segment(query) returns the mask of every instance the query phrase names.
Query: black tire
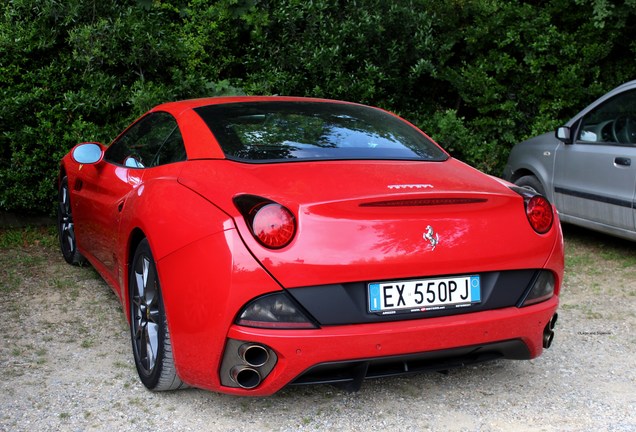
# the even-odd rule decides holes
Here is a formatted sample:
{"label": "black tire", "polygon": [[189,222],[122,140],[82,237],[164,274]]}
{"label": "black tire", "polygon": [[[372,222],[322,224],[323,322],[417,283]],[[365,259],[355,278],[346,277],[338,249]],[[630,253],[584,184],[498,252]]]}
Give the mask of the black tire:
{"label": "black tire", "polygon": [[514,182],[518,186],[532,191],[538,194],[545,196],[545,190],[543,186],[539,180],[533,175],[527,175],[520,178]]}
{"label": "black tire", "polygon": [[65,175],[61,180],[58,193],[57,223],[58,235],[60,244],[60,248],[64,258],[69,264],[76,265],[81,265],[85,263],[85,258],[81,255],[77,249],[77,243],[75,234],[71,203],[70,200],[70,191],[68,185],[68,179]]}
{"label": "black tire", "polygon": [[137,248],[132,263],[129,279],[130,325],[132,346],[135,363],[141,381],[149,390],[157,391],[177,390],[185,386],[178,376],[174,364],[166,316],[161,293],[161,287],[153,257],[147,239],[143,239]]}

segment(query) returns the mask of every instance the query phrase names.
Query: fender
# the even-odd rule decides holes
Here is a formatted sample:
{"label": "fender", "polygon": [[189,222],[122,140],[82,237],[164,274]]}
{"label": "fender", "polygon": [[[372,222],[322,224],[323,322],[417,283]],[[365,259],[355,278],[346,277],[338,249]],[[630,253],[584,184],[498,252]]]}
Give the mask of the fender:
{"label": "fender", "polygon": [[[119,229],[118,258],[120,268],[118,272],[119,293],[126,316],[128,305],[128,282],[129,266],[137,244],[142,238],[146,237],[156,262],[198,240],[229,229],[234,229],[234,223],[228,215],[199,195],[178,183],[176,177],[158,177],[142,184],[128,196],[122,207]],[[175,200],[175,195],[180,200]]]}

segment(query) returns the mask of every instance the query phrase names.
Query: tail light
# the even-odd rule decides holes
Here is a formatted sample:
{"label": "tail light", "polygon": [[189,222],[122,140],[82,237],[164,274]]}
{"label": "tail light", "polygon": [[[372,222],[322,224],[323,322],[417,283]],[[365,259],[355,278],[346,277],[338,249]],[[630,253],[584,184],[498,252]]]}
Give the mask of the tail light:
{"label": "tail light", "polygon": [[546,270],[542,270],[536,276],[529,290],[524,295],[519,305],[521,307],[527,306],[547,300],[553,296],[555,291],[556,283],[554,275],[552,272]]}
{"label": "tail light", "polygon": [[550,230],[554,221],[554,215],[552,206],[548,200],[541,195],[538,195],[528,189],[513,187],[512,189],[524,198],[525,208],[527,218],[530,224],[535,231],[540,234],[545,234]]}
{"label": "tail light", "polygon": [[548,200],[544,197],[540,195],[535,195],[526,202],[526,214],[531,225],[536,232],[543,234],[549,231],[552,226],[554,218],[552,207]]}
{"label": "tail light", "polygon": [[288,245],[293,238],[296,232],[296,221],[292,212],[285,207],[275,202],[261,197],[250,195],[242,195],[234,198],[235,204],[242,214],[252,234],[257,241],[264,246],[271,249],[279,249]]}
{"label": "tail light", "polygon": [[308,316],[304,310],[284,292],[267,294],[250,301],[239,313],[236,323],[243,326],[274,329],[308,329],[317,328],[314,322]]}

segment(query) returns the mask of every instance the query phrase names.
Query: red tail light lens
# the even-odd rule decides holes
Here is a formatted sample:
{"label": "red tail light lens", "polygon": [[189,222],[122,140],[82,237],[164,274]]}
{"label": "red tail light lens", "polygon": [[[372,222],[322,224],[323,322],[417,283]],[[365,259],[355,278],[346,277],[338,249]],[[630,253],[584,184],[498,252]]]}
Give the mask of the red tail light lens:
{"label": "red tail light lens", "polygon": [[535,195],[526,202],[526,214],[532,228],[537,232],[541,234],[547,233],[552,226],[554,218],[552,207],[547,199],[540,195]]}
{"label": "red tail light lens", "polygon": [[273,249],[279,249],[288,245],[294,237],[296,230],[296,223],[294,215],[286,207],[265,198],[249,195],[242,195],[234,199],[236,205],[243,215],[252,234],[259,243],[268,248]]}
{"label": "red tail light lens", "polygon": [[554,217],[553,208],[551,204],[545,197],[527,189],[518,187],[511,187],[511,189],[523,197],[524,201],[527,219],[534,230],[540,234],[546,234],[551,228],[554,221]]}
{"label": "red tail light lens", "polygon": [[295,231],[295,223],[294,218],[290,211],[284,207],[276,203],[272,203],[263,206],[258,209],[253,217],[252,226],[252,232],[260,243],[269,248],[276,249],[286,246],[293,238]]}

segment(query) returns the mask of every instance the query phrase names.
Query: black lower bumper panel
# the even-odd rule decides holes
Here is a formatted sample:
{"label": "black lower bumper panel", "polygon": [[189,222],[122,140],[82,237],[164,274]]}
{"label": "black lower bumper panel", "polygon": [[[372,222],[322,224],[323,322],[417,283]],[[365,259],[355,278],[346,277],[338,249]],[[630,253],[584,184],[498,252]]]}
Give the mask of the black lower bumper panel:
{"label": "black lower bumper panel", "polygon": [[502,358],[513,359],[530,359],[530,353],[526,345],[520,340],[510,340],[490,344],[397,356],[325,363],[314,366],[306,371],[294,380],[290,385],[330,384],[352,391],[358,391],[365,379],[378,378],[431,371],[445,371],[450,369]]}

